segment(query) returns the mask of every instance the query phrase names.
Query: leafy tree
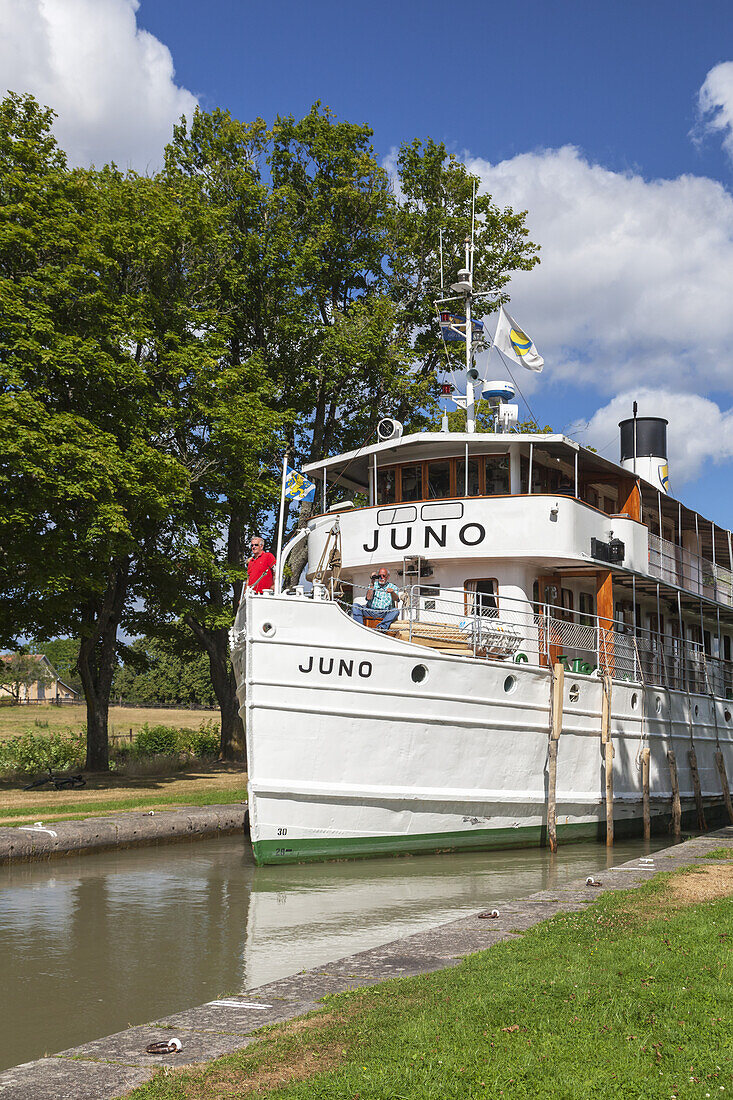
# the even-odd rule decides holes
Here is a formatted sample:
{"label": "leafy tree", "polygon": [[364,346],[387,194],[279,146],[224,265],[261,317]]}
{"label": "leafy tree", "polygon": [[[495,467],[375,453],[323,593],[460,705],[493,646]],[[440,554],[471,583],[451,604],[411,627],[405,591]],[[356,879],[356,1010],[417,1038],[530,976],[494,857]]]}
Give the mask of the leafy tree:
{"label": "leafy tree", "polygon": [[176,652],[159,639],[145,637],[135,640],[125,651],[125,661],[116,671],[113,689],[114,694],[131,703],[177,706],[196,704],[200,706],[214,706],[216,701],[209,672],[209,664],[206,654],[200,651],[191,652],[190,641],[186,653]]}
{"label": "leafy tree", "polygon": [[175,433],[170,407],[159,398],[166,378],[183,376],[194,355],[213,361],[211,329],[203,302],[174,314],[178,325],[160,326],[161,301],[180,294],[181,273],[206,269],[208,227],[191,215],[187,198],[156,182],[106,169],[101,172],[69,171],[50,134],[52,114],[28,97],[9,96],[0,106],[0,296],[3,302],[0,329],[0,490],[5,505],[0,522],[0,582],[7,596],[0,613],[0,636],[8,640],[24,632],[68,631],[81,639],[77,664],[87,706],[87,767],[100,770],[108,766],[107,711],[117,648],[117,633],[146,575],[145,560],[149,546],[158,546],[178,501],[188,493],[189,471],[179,458],[156,444]]}

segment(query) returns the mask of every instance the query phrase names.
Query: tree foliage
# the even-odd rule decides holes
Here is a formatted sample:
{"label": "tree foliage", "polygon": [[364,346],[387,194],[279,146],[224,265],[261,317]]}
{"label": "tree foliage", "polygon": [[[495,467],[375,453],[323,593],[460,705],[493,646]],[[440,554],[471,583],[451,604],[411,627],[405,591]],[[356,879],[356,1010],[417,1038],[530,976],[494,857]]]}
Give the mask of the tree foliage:
{"label": "tree foliage", "polygon": [[[295,465],[366,443],[383,415],[395,415],[409,426],[427,425],[437,409],[437,375],[445,356],[433,304],[440,284],[438,234],[442,229],[445,252],[458,265],[471,223],[476,181],[459,161],[432,140],[404,145],[389,172],[375,160],[369,127],[343,121],[317,103],[305,117],[243,123],[225,111],[197,112],[174,129],[162,171],[148,178],[115,169],[70,170],[51,133],[53,113],[27,96],[9,95],[0,105],[0,586],[0,643],[26,635],[68,634],[80,640],[76,662],[87,705],[87,766],[107,767],[107,710],[120,647],[119,630],[154,637],[173,653],[184,628],[208,662],[209,677],[221,711],[221,750],[228,757],[244,749],[227,636],[244,584],[248,537],[259,528],[274,538],[280,464],[286,449]],[[502,303],[511,273],[538,262],[520,213],[498,209],[487,195],[476,195],[476,281]],[[144,642],[148,672],[166,662]],[[308,506],[285,525],[307,520]]]}
{"label": "tree foliage", "polygon": [[113,696],[126,702],[142,705],[146,704],[184,707],[192,704],[211,708],[216,702],[209,672],[209,664],[205,653],[188,648],[188,652],[181,654],[156,638],[142,637],[134,641],[124,651],[124,661],[116,670],[113,686]]}

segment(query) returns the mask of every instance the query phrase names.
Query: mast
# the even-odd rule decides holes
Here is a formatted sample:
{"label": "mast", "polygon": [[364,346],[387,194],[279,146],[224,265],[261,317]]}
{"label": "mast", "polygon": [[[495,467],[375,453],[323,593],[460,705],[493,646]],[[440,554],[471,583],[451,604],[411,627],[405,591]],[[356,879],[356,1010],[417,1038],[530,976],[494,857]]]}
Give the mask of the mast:
{"label": "mast", "polygon": [[472,240],[467,236],[465,243],[465,267],[468,274],[468,288],[465,292],[466,360],[467,384],[467,397],[466,410],[467,422],[466,429],[469,434],[475,432],[475,399],[474,380],[471,376],[472,364],[472,316],[471,312],[472,298]]}

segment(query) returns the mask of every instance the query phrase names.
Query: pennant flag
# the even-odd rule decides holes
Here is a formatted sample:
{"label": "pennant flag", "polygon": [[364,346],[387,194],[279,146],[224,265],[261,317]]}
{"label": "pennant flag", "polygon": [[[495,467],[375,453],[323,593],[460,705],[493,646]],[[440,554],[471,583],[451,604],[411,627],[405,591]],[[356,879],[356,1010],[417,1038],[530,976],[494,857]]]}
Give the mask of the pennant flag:
{"label": "pennant flag", "polygon": [[[440,322],[443,338],[446,342],[457,341],[465,341],[466,337],[466,317],[461,315],[456,315],[446,311],[441,311],[440,316]],[[483,321],[472,320],[472,336],[478,336],[483,332],[484,326]]]}
{"label": "pennant flag", "polygon": [[542,372],[544,362],[532,340],[517,324],[502,306],[501,308],[493,345],[502,353],[528,369],[537,372]]}
{"label": "pennant flag", "polygon": [[307,479],[303,474],[288,466],[285,479],[285,495],[293,500],[302,501],[314,501],[316,490],[316,484]]}

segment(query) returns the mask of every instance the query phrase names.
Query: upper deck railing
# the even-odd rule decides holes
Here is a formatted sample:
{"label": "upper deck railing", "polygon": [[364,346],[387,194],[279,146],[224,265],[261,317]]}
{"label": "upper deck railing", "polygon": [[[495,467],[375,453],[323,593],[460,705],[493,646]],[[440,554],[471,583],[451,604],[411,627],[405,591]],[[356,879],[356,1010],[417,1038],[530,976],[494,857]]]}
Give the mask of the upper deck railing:
{"label": "upper deck railing", "polygon": [[727,568],[695,554],[683,547],[662,538],[650,532],[648,537],[649,541],[649,571],[652,576],[690,592],[729,606],[733,606],[733,572]]}
{"label": "upper deck railing", "polygon": [[[562,663],[569,673],[592,675],[608,672],[616,679],[725,699],[733,699],[733,663],[707,654],[700,643],[644,629],[547,604],[536,604],[500,595],[494,596],[461,590],[412,585],[401,593],[397,620],[391,630],[404,640],[463,656],[547,666]],[[363,589],[353,585],[352,598],[363,594]]]}

